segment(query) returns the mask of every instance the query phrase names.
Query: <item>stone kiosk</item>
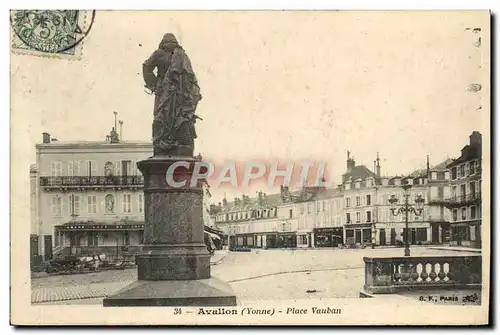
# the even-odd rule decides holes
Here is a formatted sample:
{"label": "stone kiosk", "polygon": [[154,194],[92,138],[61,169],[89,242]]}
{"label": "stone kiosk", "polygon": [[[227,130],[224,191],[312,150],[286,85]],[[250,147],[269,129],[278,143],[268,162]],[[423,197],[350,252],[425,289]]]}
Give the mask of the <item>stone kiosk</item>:
{"label": "stone kiosk", "polygon": [[[203,179],[198,179],[197,183],[191,184],[192,175],[199,167],[200,157],[193,158],[195,132],[194,125],[196,120],[195,111],[201,96],[197,81],[189,59],[172,34],[166,34],[161,42],[159,47],[143,65],[143,70],[146,86],[155,96],[153,131],[154,156],[137,164],[144,177],[145,220],[143,253],[137,257],[138,273],[138,280],[120,291],[104,299],[103,306],[236,306],[236,298],[230,286],[224,282],[211,276],[210,271],[210,255],[204,242],[204,228],[202,207],[203,199]],[[157,75],[152,74],[157,67]]]}

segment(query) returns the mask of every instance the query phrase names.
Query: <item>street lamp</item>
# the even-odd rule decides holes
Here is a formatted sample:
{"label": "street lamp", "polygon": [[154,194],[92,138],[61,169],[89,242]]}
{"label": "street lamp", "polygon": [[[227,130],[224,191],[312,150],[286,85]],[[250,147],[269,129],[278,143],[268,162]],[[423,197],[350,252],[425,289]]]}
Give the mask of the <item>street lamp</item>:
{"label": "street lamp", "polygon": [[392,215],[396,216],[400,214],[405,214],[405,249],[404,256],[410,256],[409,237],[409,230],[408,223],[409,213],[413,213],[418,216],[423,212],[424,203],[425,201],[423,197],[419,195],[415,198],[416,207],[409,205],[410,189],[412,185],[408,184],[402,186],[404,193],[404,205],[400,206],[397,205],[398,199],[393,194],[389,200],[391,207],[390,207]]}

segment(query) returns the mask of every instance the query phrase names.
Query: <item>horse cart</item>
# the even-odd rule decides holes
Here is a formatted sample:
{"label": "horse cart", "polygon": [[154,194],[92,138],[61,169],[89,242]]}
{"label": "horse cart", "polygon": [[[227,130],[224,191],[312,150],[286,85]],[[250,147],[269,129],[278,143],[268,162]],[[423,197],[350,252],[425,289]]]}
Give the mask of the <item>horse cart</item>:
{"label": "horse cart", "polygon": [[106,255],[97,255],[95,256],[85,256],[81,257],[75,256],[66,256],[50,260],[46,264],[45,271],[49,274],[70,274],[91,272],[95,272],[103,270],[122,269],[128,268],[131,263],[124,260],[120,260],[112,261],[107,259]]}

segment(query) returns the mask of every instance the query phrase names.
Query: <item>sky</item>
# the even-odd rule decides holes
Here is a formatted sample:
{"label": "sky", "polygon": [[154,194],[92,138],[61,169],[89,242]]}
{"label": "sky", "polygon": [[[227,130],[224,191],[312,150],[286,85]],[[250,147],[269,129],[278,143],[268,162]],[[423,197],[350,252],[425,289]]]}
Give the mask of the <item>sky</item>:
{"label": "sky", "polygon": [[[153,97],[144,93],[141,65],[157,47],[163,35],[168,32],[174,33],[190,58],[198,79],[203,97],[196,112],[204,120],[198,122],[195,153],[201,153],[206,161],[221,162],[228,160],[243,162],[251,160],[326,161],[329,184],[337,184],[346,168],[346,151],[350,151],[356,162],[372,169],[376,153],[380,154],[383,175],[405,174],[425,166],[427,154],[433,166],[449,157],[456,158],[473,130],[487,131],[485,102],[484,91],[470,92],[465,89],[471,84],[489,85],[484,82],[489,56],[484,46],[473,45],[488,28],[489,16],[470,12],[263,12],[208,12],[98,11],[92,29],[84,40],[81,60],[72,60],[11,54],[11,111],[12,147],[23,154],[14,156],[13,164],[26,171],[23,181],[28,182],[28,165],[35,162],[35,144],[41,142],[43,131],[62,141],[104,140],[114,122],[114,110],[123,122],[123,139],[129,141],[146,141],[151,139]],[[225,194],[230,199],[244,192],[252,196],[258,191],[274,192],[261,184],[245,190],[231,188],[211,189],[215,203]],[[482,27],[483,33],[477,34],[465,28]]]}

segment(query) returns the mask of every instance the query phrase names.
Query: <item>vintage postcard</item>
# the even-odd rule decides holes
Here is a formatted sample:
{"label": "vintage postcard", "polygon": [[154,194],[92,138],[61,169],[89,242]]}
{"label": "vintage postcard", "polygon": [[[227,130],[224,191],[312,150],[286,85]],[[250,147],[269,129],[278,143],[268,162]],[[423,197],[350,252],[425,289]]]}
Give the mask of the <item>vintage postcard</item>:
{"label": "vintage postcard", "polygon": [[14,10],[10,11],[11,166],[11,322],[16,325],[484,325],[488,323],[490,290],[490,13],[486,11],[178,11]]}

